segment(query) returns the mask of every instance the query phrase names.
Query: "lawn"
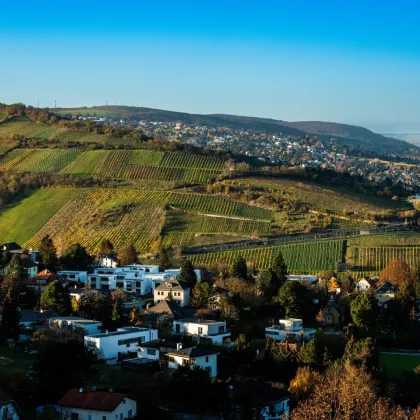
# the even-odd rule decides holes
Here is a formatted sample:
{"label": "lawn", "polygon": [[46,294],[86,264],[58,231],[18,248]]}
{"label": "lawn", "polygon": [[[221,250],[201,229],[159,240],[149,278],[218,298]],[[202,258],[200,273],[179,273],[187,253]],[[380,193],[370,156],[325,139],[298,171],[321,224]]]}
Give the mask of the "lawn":
{"label": "lawn", "polygon": [[22,245],[39,231],[48,221],[77,191],[69,188],[58,188],[56,189],[42,189],[35,191],[28,191],[21,195],[0,212],[0,242],[16,242]]}
{"label": "lawn", "polygon": [[0,364],[0,374],[8,374],[13,371],[18,370],[26,373],[32,369],[33,363],[35,359],[35,355],[31,355],[20,348],[12,348],[2,345],[0,348],[0,357],[10,360],[10,364]]}
{"label": "lawn", "polygon": [[420,355],[413,355],[401,353],[402,354],[381,354],[379,357],[380,364],[384,369],[389,377],[391,379],[400,377],[404,371],[413,372],[413,370],[416,366],[420,365]]}

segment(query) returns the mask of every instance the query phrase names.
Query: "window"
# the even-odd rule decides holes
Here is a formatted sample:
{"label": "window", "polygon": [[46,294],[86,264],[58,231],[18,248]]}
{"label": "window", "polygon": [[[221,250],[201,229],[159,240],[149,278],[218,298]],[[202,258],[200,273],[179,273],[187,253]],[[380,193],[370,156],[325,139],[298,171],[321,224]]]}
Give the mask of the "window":
{"label": "window", "polygon": [[93,420],[93,416],[90,414],[87,415],[87,420]]}
{"label": "window", "polygon": [[131,419],[133,417],[132,410],[133,409],[129,409],[128,412],[128,419]]}
{"label": "window", "polygon": [[123,413],[120,413],[120,420],[124,420],[124,418]]}
{"label": "window", "polygon": [[107,420],[107,417],[106,416],[102,416],[102,420]]}
{"label": "window", "polygon": [[79,420],[79,414],[77,413],[71,413],[71,420]]}
{"label": "window", "polygon": [[168,360],[170,361],[168,362],[175,362],[175,360],[173,356],[169,356]]}
{"label": "window", "polygon": [[210,362],[209,361],[209,357],[207,355],[206,357],[206,363]]}
{"label": "window", "polygon": [[203,328],[202,327],[198,327],[198,334],[200,334],[200,336],[203,332]]}
{"label": "window", "polygon": [[224,333],[225,331],[225,327],[223,326],[219,326],[219,333]]}
{"label": "window", "polygon": [[154,356],[156,355],[156,349],[147,349],[147,355]]}

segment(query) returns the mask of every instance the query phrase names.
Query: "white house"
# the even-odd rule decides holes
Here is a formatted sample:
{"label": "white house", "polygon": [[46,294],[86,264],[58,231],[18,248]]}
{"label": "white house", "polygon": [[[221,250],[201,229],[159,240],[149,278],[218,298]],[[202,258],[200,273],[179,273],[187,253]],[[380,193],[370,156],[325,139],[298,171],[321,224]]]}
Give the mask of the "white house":
{"label": "white house", "polygon": [[217,345],[222,345],[225,339],[231,335],[226,329],[226,321],[218,321],[194,318],[189,318],[185,319],[173,320],[173,333],[184,333],[186,334],[209,339],[213,342],[211,343]]}
{"label": "white house", "polygon": [[265,329],[265,334],[266,338],[271,338],[277,341],[297,340],[298,341],[308,341],[314,338],[316,333],[316,329],[310,328],[304,328],[302,325],[302,319],[288,318],[290,319],[279,319],[279,325],[274,325]]}
{"label": "white house", "polygon": [[144,343],[138,346],[138,350],[137,357],[141,359],[166,360],[166,354],[175,350],[179,350],[182,346],[178,343],[174,341],[166,339],[157,339]]}
{"label": "white house", "polygon": [[108,332],[84,337],[84,342],[87,347],[94,348],[100,351],[103,359],[110,363],[116,362],[121,354],[125,354],[129,352],[138,352],[138,346],[142,343],[150,341],[158,338],[158,330],[156,329],[129,327],[121,328],[114,332]]}
{"label": "white house", "polygon": [[372,288],[375,289],[378,282],[378,280],[377,278],[363,277],[356,285],[356,290],[362,293],[366,292],[367,291]]}
{"label": "white house", "polygon": [[103,256],[98,259],[98,267],[116,268],[118,265],[118,261],[116,258],[107,256]]}
{"label": "white house", "polygon": [[156,304],[162,301],[167,300],[171,300],[179,304],[181,307],[188,306],[188,301],[189,303],[191,289],[173,278],[161,284],[154,289],[154,303]]}
{"label": "white house", "polygon": [[214,377],[217,376],[217,357],[218,353],[216,351],[199,347],[192,347],[188,348],[172,351],[167,353],[168,361],[168,369],[176,369],[181,366],[190,366],[190,368],[198,367],[207,371],[210,377]]}
{"label": "white house", "polygon": [[60,327],[70,327],[76,329],[82,329],[86,335],[94,335],[101,331],[102,326],[102,322],[94,320],[92,320],[71,316],[65,317],[54,317],[49,319],[49,325],[56,325]]}
{"label": "white house", "polygon": [[120,393],[81,389],[71,389],[59,400],[58,405],[60,406],[61,420],[112,420],[129,419],[134,418],[137,414],[137,402],[125,393]]}
{"label": "white house", "polygon": [[314,275],[304,275],[300,274],[298,275],[288,275],[287,278],[290,281],[298,281],[303,282],[309,284],[311,284],[317,281],[318,279],[318,277]]}
{"label": "white house", "polygon": [[82,283],[86,284],[87,280],[87,271],[78,271],[66,270],[64,271],[58,271],[57,274],[60,275],[69,281],[81,282]]}
{"label": "white house", "polygon": [[264,420],[280,420],[289,418],[290,410],[290,393],[276,388],[272,388],[261,405],[260,418]]}

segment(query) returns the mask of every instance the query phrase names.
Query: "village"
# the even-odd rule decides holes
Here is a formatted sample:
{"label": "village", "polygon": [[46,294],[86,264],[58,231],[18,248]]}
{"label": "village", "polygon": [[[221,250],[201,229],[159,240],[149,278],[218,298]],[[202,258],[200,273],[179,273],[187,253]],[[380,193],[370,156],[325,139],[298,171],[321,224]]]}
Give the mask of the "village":
{"label": "village", "polygon": [[[219,266],[211,270],[193,266],[188,259],[182,259],[179,268],[173,268],[169,255],[162,251],[155,261],[140,263],[136,254],[114,253],[112,244],[104,239],[97,255],[90,255],[77,243],[66,256],[58,259],[52,239],[44,237],[39,250],[23,249],[17,242],[0,245],[2,285],[2,332],[5,342],[0,347],[0,363],[12,372],[23,366],[13,359],[23,357],[27,371],[7,389],[13,397],[2,390],[0,412],[14,413],[14,419],[20,419],[24,390],[34,385],[48,391],[48,398],[36,396],[37,418],[92,420],[146,418],[142,413],[152,411],[157,418],[222,420],[239,418],[247,411],[267,420],[280,420],[292,416],[298,402],[308,397],[303,390],[308,386],[302,378],[313,370],[314,378],[334,361],[342,358],[373,363],[385,373],[398,358],[418,347],[420,300],[420,273],[418,267],[410,267],[401,260],[392,260],[378,277],[352,278],[351,273],[339,281],[333,270],[317,275],[289,274],[281,254],[277,255],[270,270],[252,274],[243,258],[239,257],[231,267]],[[160,381],[179,381],[180,388],[206,385],[221,398],[219,402],[198,407],[196,402],[174,400],[172,396],[159,398],[159,406],[148,407],[141,390],[134,391],[128,384],[133,375],[145,384]],[[87,378],[86,367],[96,366],[103,373]],[[72,370],[71,378],[63,380],[66,371],[63,362]],[[414,366],[420,365],[420,354],[412,357]],[[408,386],[401,378],[388,377],[401,385]],[[78,365],[84,366],[83,375],[78,370]]]}

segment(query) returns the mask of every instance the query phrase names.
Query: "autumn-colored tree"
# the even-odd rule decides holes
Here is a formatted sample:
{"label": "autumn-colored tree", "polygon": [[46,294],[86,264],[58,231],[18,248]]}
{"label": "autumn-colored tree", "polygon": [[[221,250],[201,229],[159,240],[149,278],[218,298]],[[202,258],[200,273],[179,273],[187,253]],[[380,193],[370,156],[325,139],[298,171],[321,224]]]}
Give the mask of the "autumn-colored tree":
{"label": "autumn-colored tree", "polygon": [[137,261],[137,252],[133,245],[129,245],[123,246],[119,249],[118,256],[119,261],[121,266],[125,266],[131,264],[135,264]]}
{"label": "autumn-colored tree", "polygon": [[395,285],[399,285],[406,282],[412,282],[413,278],[412,277],[412,272],[408,264],[404,261],[400,259],[392,259],[387,265],[385,269],[380,272],[380,278],[383,282],[387,281]]}
{"label": "autumn-colored tree", "polygon": [[334,292],[340,287],[338,281],[337,283],[337,279],[335,277],[331,277],[331,278],[328,285],[330,291],[334,291]]}
{"label": "autumn-colored tree", "polygon": [[131,324],[137,327],[142,326],[144,322],[145,318],[145,315],[140,312],[138,308],[134,308],[130,311],[129,316],[129,320]]}
{"label": "autumn-colored tree", "polygon": [[295,397],[297,401],[303,400],[308,398],[312,393],[316,383],[320,380],[320,374],[312,369],[308,366],[300,366],[297,370],[295,378],[291,380],[289,390]]}

